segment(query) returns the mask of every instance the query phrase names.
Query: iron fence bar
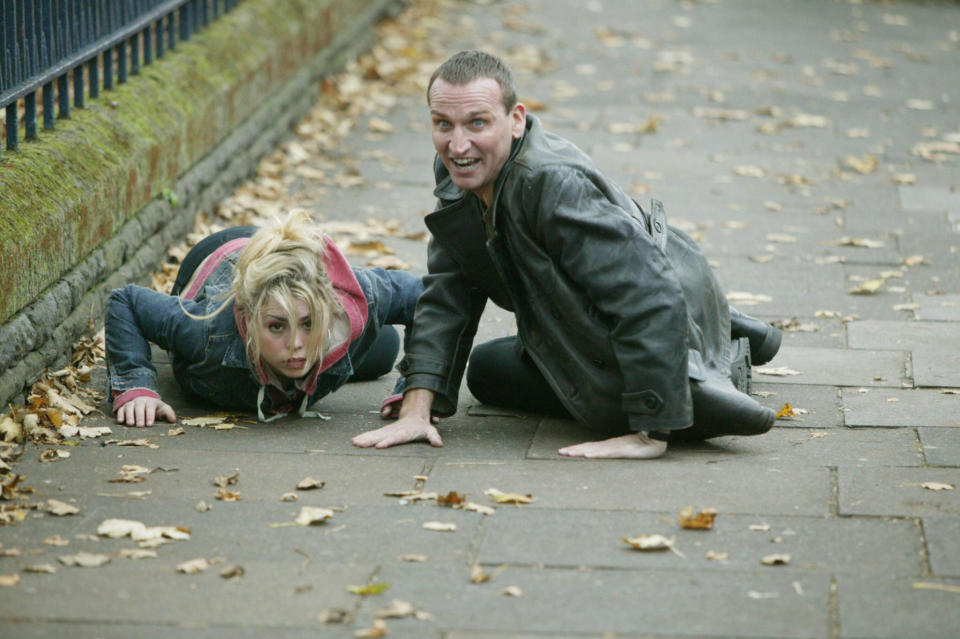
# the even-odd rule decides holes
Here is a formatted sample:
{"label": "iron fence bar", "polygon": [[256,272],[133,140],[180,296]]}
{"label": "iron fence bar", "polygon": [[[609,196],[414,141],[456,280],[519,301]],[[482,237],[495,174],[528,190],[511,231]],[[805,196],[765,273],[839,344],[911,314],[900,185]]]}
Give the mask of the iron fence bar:
{"label": "iron fence bar", "polygon": [[143,44],[143,62],[145,66],[152,64],[153,60],[153,47],[152,26],[148,24],[142,32]]}
{"label": "iron fence bar", "polygon": [[113,89],[114,85],[113,56],[114,51],[113,48],[107,48],[103,53],[103,86],[104,90],[109,90]]}
{"label": "iron fence bar", "polygon": [[127,47],[125,41],[121,41],[115,45],[115,50],[117,55],[118,77],[118,84],[124,84],[127,80],[127,70],[128,64]]}
{"label": "iron fence bar", "polygon": [[54,129],[54,95],[53,82],[52,80],[43,85],[42,97],[43,111],[43,127],[46,131]]}
{"label": "iron fence bar", "polygon": [[17,138],[18,130],[17,105],[14,103],[6,107],[6,130],[7,134],[6,147],[9,150],[17,150],[18,142]]}
{"label": "iron fence bar", "polygon": [[36,139],[37,135],[36,122],[37,109],[36,104],[36,91],[25,96],[24,101],[25,112],[24,116],[25,130],[25,140],[31,140]]}
{"label": "iron fence bar", "polygon": [[139,74],[140,66],[140,40],[142,36],[142,31],[132,35],[129,41],[130,47],[130,71],[131,75],[135,75]]}
{"label": "iron fence bar", "polygon": [[57,78],[57,87],[59,107],[57,117],[61,119],[69,118],[70,108],[68,82],[68,75],[65,73]]}
{"label": "iron fence bar", "polygon": [[98,58],[95,57],[87,62],[90,98],[98,98],[100,94],[100,88],[99,69]]}
{"label": "iron fence bar", "polygon": [[78,108],[82,108],[85,106],[84,95],[84,82],[83,73],[84,65],[82,64],[73,69],[72,73],[73,79],[74,102],[74,106]]}
{"label": "iron fence bar", "polygon": [[163,24],[162,19],[158,19],[155,23],[156,51],[156,56],[158,59],[163,57],[164,53]]}

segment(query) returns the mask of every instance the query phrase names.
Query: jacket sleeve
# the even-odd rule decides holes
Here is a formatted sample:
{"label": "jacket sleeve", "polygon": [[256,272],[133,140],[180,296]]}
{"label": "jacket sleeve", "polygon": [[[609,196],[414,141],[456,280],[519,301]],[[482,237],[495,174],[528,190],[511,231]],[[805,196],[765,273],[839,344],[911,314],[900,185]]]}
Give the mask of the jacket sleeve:
{"label": "jacket sleeve", "polygon": [[205,310],[202,304],[168,295],[139,286],[130,285],[112,291],[107,307],[105,323],[105,336],[108,372],[108,394],[114,405],[114,411],[129,400],[142,395],[158,397],[156,370],[151,361],[150,341],[188,361],[198,361],[202,356],[206,340],[207,322],[193,319],[185,314],[180,305],[181,300],[187,310],[195,314],[203,314]]}
{"label": "jacket sleeve", "polygon": [[460,385],[479,321],[486,302],[486,295],[470,284],[461,272],[457,264],[432,238],[428,250],[428,275],[424,276],[424,291],[417,304],[412,331],[405,356],[397,367],[406,379],[406,390],[424,388],[434,392],[433,413],[442,416],[452,415],[456,410]]}
{"label": "jacket sleeve", "polygon": [[655,245],[642,220],[614,203],[602,189],[610,187],[576,169],[551,167],[535,176],[533,188],[518,188],[524,200],[522,208],[534,234],[558,267],[558,277],[566,278],[585,294],[609,327],[613,351],[623,379],[622,409],[629,419],[631,429],[653,431],[685,428],[694,422],[688,376],[688,317],[685,299],[677,275],[664,254]]}

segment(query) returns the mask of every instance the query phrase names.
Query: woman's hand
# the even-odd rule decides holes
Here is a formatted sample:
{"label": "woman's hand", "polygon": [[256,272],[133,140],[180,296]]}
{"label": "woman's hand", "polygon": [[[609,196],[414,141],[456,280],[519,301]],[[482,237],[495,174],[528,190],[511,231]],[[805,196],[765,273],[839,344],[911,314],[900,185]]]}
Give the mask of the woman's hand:
{"label": "woman's hand", "polygon": [[176,421],[176,415],[172,407],[158,398],[146,396],[139,396],[124,404],[118,409],[116,417],[117,423],[140,427],[148,427],[153,425],[156,418],[161,417],[172,423]]}

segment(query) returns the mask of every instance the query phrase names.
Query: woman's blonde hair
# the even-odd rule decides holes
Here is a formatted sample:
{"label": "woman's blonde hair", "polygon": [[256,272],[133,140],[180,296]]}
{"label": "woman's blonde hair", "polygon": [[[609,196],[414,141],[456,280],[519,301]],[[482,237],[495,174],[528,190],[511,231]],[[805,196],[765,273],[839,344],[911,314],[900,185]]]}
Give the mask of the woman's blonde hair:
{"label": "woman's blonde hair", "polygon": [[238,309],[247,319],[247,345],[253,362],[259,366],[261,347],[261,315],[264,306],[274,302],[283,310],[290,328],[290,348],[292,348],[299,325],[296,308],[298,299],[306,303],[311,327],[307,342],[307,361],[319,362],[322,358],[336,313],[342,307],[335,293],[325,267],[326,245],[322,234],[305,211],[293,211],[283,220],[276,219],[256,232],[241,252],[236,267],[231,291]]}
{"label": "woman's blonde hair", "polygon": [[306,303],[309,315],[310,329],[306,344],[308,361],[315,363],[322,359],[336,314],[342,307],[326,271],[324,260],[326,249],[324,237],[305,211],[292,211],[282,220],[277,218],[260,228],[241,251],[234,271],[232,286],[222,306],[209,315],[192,317],[205,319],[219,313],[233,300],[238,311],[246,320],[246,342],[251,362],[256,368],[260,368],[261,342],[261,316],[264,306],[275,303],[281,308],[291,329],[289,346],[292,350],[300,324],[296,308],[298,299]]}

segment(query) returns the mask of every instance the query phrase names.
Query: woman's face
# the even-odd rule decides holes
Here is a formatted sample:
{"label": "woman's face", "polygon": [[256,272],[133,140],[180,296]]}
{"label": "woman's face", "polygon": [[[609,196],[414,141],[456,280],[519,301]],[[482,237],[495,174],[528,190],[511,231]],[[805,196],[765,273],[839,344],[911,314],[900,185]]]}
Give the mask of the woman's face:
{"label": "woman's face", "polygon": [[304,376],[312,367],[315,362],[310,357],[311,345],[313,341],[313,328],[311,324],[309,310],[305,301],[296,299],[295,314],[298,319],[295,335],[291,344],[291,333],[295,327],[290,326],[285,312],[277,302],[273,301],[264,304],[260,316],[260,345],[261,357],[266,364],[283,377],[294,379]]}

